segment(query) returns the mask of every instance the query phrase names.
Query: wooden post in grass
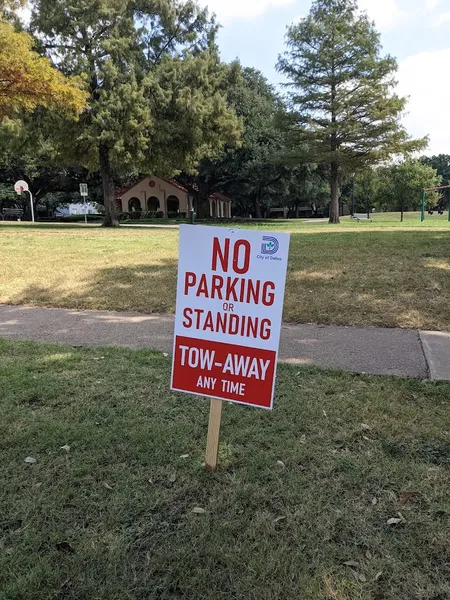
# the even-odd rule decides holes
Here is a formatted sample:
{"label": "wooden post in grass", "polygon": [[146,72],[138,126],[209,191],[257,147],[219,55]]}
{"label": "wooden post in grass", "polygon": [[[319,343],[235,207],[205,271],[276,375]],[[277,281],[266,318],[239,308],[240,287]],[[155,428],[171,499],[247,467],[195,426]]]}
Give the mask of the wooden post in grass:
{"label": "wooden post in grass", "polygon": [[222,409],[223,402],[219,400],[211,399],[210,411],[206,455],[206,467],[212,470],[216,470],[218,463],[220,433]]}
{"label": "wooden post in grass", "polygon": [[220,430],[223,401],[272,410],[273,404],[288,258],[289,234],[229,229],[215,227],[180,225],[177,298],[172,369],[171,390],[211,398],[205,467],[214,471],[218,464]]}

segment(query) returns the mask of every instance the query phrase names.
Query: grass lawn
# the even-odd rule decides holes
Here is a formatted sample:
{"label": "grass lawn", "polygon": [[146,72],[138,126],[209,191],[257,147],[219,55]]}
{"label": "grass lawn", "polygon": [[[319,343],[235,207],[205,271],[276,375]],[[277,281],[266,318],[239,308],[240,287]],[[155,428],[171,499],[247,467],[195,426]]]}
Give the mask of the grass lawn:
{"label": "grass lawn", "polygon": [[[450,226],[445,217],[430,217],[422,226],[417,213],[405,215],[405,225],[400,227],[399,215],[376,215],[374,223],[357,223],[346,219],[340,226],[300,221],[283,221],[253,226],[257,228],[292,231],[292,240],[284,318],[291,322],[307,322],[450,330]],[[135,229],[105,230],[99,227],[1,224],[0,229],[0,302],[4,303],[77,308],[169,313],[174,311],[178,242],[178,231],[174,229]]]}
{"label": "grass lawn", "polygon": [[449,520],[450,516],[450,385],[390,378],[378,378],[280,366],[274,413],[232,405],[224,407],[220,471],[211,474],[202,467],[209,401],[169,392],[170,360],[159,353],[110,349],[89,349],[0,341],[0,599],[5,600],[125,600],[198,599],[407,600],[442,600],[450,598]]}

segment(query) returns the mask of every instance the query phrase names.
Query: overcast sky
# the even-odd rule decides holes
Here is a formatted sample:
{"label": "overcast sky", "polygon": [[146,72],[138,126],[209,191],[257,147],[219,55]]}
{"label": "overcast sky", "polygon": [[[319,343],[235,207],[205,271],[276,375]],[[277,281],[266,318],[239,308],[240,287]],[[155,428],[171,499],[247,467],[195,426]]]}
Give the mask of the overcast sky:
{"label": "overcast sky", "polygon": [[[368,11],[381,33],[384,50],[397,58],[399,62],[399,92],[410,97],[405,124],[410,134],[417,137],[430,136],[429,154],[450,153],[450,0],[359,0],[360,7]],[[282,77],[274,71],[278,55],[283,49],[286,26],[308,14],[312,0],[200,0],[216,14],[222,26],[219,41],[223,59],[228,62],[238,57],[244,65],[258,68],[274,83],[279,83]]]}

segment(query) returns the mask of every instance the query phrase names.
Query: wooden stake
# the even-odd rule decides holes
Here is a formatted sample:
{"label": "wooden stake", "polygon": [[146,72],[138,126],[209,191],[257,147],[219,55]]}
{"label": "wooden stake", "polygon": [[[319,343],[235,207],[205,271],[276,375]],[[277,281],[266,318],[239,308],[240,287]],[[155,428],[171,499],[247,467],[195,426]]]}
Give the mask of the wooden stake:
{"label": "wooden stake", "polygon": [[220,435],[221,419],[223,402],[212,398],[211,402],[209,423],[206,454],[206,467],[212,470],[216,470],[218,463],[219,443]]}

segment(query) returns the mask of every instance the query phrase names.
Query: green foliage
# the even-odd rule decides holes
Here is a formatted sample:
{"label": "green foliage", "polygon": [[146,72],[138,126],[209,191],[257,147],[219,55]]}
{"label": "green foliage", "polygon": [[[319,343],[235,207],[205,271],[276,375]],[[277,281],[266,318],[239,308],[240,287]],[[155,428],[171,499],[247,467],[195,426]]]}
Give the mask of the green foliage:
{"label": "green foliage", "polygon": [[[377,170],[376,177],[378,181],[377,190],[377,204],[380,209],[389,211],[393,210],[397,210],[401,212],[401,218],[403,221],[403,212],[408,209],[416,210],[420,207],[423,189],[435,187],[440,185],[441,178],[431,166],[425,165],[416,160],[409,159],[401,163],[382,167]],[[428,199],[434,207],[440,197],[437,193],[429,193]]]}
{"label": "green foliage", "polygon": [[28,182],[33,193],[35,203],[46,208],[49,213],[61,205],[80,201],[79,184],[86,181],[89,185],[89,202],[102,202],[101,183],[98,177],[90,174],[83,168],[54,167],[47,153],[42,148],[43,154],[37,152],[35,156],[27,152],[20,153],[16,150],[0,155],[0,208],[17,205],[25,210],[25,218],[30,218],[30,207],[28,195],[17,196],[13,190],[13,184],[22,178]]}
{"label": "green foliage", "polygon": [[424,148],[427,140],[411,140],[399,120],[407,101],[394,92],[397,63],[391,56],[382,57],[380,39],[373,24],[365,14],[359,14],[355,0],[316,0],[307,18],[289,28],[287,35],[287,51],[279,58],[278,69],[289,79],[291,111],[284,123],[290,134],[294,157],[301,162],[312,161],[330,166],[331,196],[331,221],[338,222],[339,185],[345,172],[351,172],[384,161],[390,156]]}
{"label": "green foliage", "polygon": [[186,177],[186,183],[195,183],[197,210],[201,216],[209,216],[209,203],[206,204],[206,211],[202,211],[202,201],[206,202],[212,192],[221,191],[235,200],[234,213],[244,216],[251,214],[257,218],[269,212],[271,206],[281,206],[290,204],[293,191],[302,173],[293,169],[281,158],[284,153],[284,135],[278,126],[278,115],[285,110],[284,105],[264,76],[255,69],[242,67],[238,61],[230,65],[228,73],[227,91],[228,103],[235,110],[243,125],[243,135],[241,143],[237,148],[226,147],[214,157],[201,162],[194,177]]}
{"label": "green foliage", "polygon": [[77,124],[54,118],[47,124],[54,139],[58,140],[58,154],[68,161],[80,161],[87,168],[100,171],[102,175],[107,225],[118,225],[114,194],[114,177],[129,172],[156,172],[167,174],[193,169],[203,156],[215,152],[225,144],[234,145],[240,134],[240,128],[234,112],[229,110],[223,90],[224,69],[220,64],[214,44],[216,29],[215,21],[190,1],[182,4],[172,0],[100,0],[95,3],[85,0],[74,3],[69,0],[37,0],[34,5],[32,24],[48,53],[65,73],[83,76],[87,80],[90,93],[89,108]]}
{"label": "green foliage", "polygon": [[450,185],[450,155],[441,154],[430,157],[425,156],[420,159],[420,163],[430,166],[437,171],[438,175],[442,176],[442,185]]}

